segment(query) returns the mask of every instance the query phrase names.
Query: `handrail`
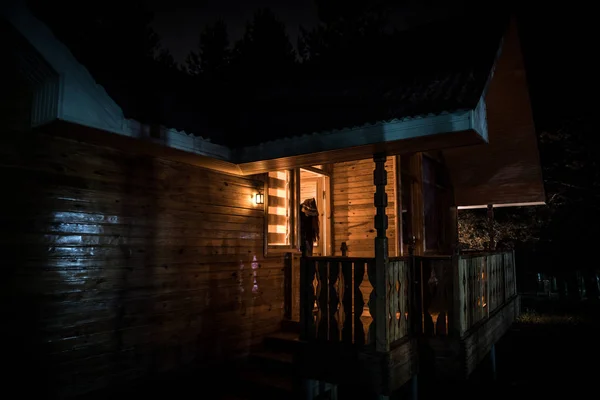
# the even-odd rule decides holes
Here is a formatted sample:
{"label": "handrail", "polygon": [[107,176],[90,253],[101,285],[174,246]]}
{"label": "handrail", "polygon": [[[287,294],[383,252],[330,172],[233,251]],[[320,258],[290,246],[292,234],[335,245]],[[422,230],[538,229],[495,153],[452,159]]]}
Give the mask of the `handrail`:
{"label": "handrail", "polygon": [[482,251],[471,252],[465,253],[461,253],[458,255],[462,258],[471,258],[476,257],[487,256],[497,254],[503,254],[513,252],[512,248],[506,250]]}
{"label": "handrail", "polygon": [[[472,254],[389,257],[383,270],[378,270],[376,257],[302,257],[300,269],[300,317],[303,339],[365,346],[375,346],[376,338],[385,338],[387,344],[379,348],[391,348],[394,343],[410,334],[444,336],[461,336],[471,327],[503,304],[516,293],[514,262],[514,250],[505,250]],[[385,314],[376,315],[377,305],[385,302]],[[381,285],[382,278],[379,273],[385,274],[384,286],[376,287],[376,281]]]}
{"label": "handrail", "polygon": [[395,256],[393,257],[389,257],[388,260],[391,261],[408,261],[410,257],[411,256]]}
{"label": "handrail", "polygon": [[353,257],[331,256],[312,256],[308,257],[303,257],[308,260],[321,261],[323,261],[332,262],[330,261],[339,262],[343,261],[354,262],[366,260],[375,260],[375,257]]}

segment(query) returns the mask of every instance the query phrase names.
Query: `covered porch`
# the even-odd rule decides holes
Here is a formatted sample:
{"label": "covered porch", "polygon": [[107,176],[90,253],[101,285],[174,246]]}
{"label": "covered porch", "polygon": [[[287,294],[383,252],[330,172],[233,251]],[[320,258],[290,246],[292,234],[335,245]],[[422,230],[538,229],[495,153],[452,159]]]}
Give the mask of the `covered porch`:
{"label": "covered porch", "polygon": [[488,353],[494,358],[494,344],[504,335],[519,313],[520,303],[515,284],[514,255],[511,251],[467,255],[390,257],[386,262],[382,271],[378,270],[376,258],[316,257],[302,258],[301,283],[300,338],[308,343],[304,350],[297,354],[296,361],[306,378],[337,384],[359,385],[379,395],[389,396],[413,378],[416,389],[416,377],[420,370],[433,372],[436,379],[457,381],[466,380]]}
{"label": "covered porch", "polygon": [[[302,257],[299,252],[289,252],[286,257],[285,318],[299,324],[300,340],[307,344],[295,357],[295,363],[306,379],[337,384],[359,385],[378,395],[388,396],[414,378],[421,368],[433,369],[440,379],[466,379],[484,357],[492,351],[494,343],[503,335],[519,313],[519,301],[516,290],[514,255],[512,251],[461,254],[456,250],[457,236],[456,207],[453,202],[452,187],[443,160],[432,153],[417,153],[403,156],[376,155],[373,159],[319,166],[311,173],[322,175],[329,185],[318,204],[323,224],[319,243],[315,242],[313,256]],[[291,195],[293,201],[300,203],[309,192],[304,179],[306,172],[299,171],[293,186],[298,187],[300,196]],[[267,204],[278,194],[267,186]],[[275,246],[267,246],[266,252],[275,251]]]}

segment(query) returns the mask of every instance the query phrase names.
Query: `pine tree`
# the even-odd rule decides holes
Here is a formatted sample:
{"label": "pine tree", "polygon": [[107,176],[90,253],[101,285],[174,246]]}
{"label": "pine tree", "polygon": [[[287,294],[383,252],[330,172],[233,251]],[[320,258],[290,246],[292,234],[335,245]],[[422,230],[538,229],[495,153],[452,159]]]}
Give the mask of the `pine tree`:
{"label": "pine tree", "polygon": [[252,20],[247,26],[243,37],[235,45],[232,58],[232,62],[235,69],[235,73],[241,76],[259,78],[273,78],[282,77],[290,73],[296,65],[296,53],[286,32],[285,25],[268,9],[259,9],[254,15]]}
{"label": "pine tree", "polygon": [[226,23],[219,19],[215,24],[205,27],[199,35],[198,51],[191,51],[186,58],[185,64],[187,72],[192,75],[197,75],[201,73],[211,77],[222,77],[226,70],[230,62],[231,52]]}

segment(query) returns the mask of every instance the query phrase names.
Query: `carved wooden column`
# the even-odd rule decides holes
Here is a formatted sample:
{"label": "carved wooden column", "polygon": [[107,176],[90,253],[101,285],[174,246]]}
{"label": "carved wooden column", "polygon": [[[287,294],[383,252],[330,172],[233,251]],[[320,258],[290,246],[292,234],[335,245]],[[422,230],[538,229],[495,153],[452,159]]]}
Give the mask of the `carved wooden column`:
{"label": "carved wooden column", "polygon": [[388,240],[386,236],[386,232],[388,225],[388,218],[386,214],[386,208],[388,203],[387,194],[385,190],[387,183],[387,171],[385,170],[386,154],[375,154],[373,158],[375,163],[374,178],[374,184],[376,188],[374,199],[374,204],[376,208],[375,227],[377,234],[375,241],[375,281],[371,299],[375,301],[375,309],[370,311],[374,317],[375,329],[376,351],[389,351],[388,329],[389,305],[387,298],[387,281],[388,275],[387,271],[388,257]]}

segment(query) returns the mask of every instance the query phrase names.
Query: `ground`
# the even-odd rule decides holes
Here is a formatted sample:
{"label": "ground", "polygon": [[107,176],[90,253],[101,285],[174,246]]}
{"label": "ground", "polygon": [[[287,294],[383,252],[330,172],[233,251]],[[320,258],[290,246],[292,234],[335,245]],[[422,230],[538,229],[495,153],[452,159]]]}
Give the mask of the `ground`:
{"label": "ground", "polygon": [[470,383],[467,397],[476,398],[506,399],[515,396],[534,396],[538,398],[555,398],[582,395],[597,398],[599,374],[600,350],[598,343],[600,336],[600,305],[587,302],[565,303],[544,297],[524,296],[522,300],[522,314],[518,321],[497,345],[497,363],[498,379],[495,383],[490,379],[492,375],[489,360],[485,360],[473,376]]}

